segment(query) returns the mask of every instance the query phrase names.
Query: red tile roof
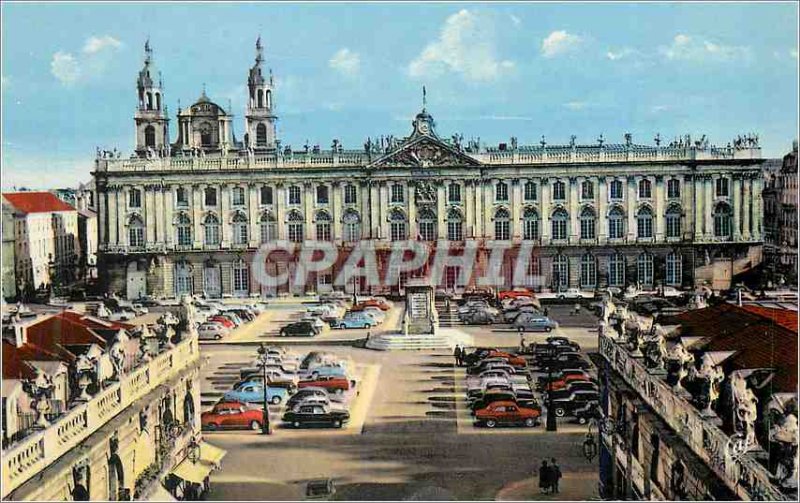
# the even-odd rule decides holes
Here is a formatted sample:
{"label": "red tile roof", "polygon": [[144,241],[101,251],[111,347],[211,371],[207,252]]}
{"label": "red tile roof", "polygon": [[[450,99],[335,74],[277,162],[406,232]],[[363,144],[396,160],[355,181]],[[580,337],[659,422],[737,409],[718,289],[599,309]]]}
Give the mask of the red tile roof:
{"label": "red tile roof", "polygon": [[2,344],[2,375],[3,379],[30,379],[35,378],[36,374],[32,367],[21,358],[18,349],[14,344],[4,340]]}
{"label": "red tile roof", "polygon": [[[781,391],[796,393],[797,389],[798,353],[798,332],[795,324],[790,330],[784,323],[773,321],[777,319],[786,320],[793,316],[796,324],[797,312],[771,313],[761,313],[762,308],[752,309],[748,306],[739,307],[728,303],[723,303],[702,309],[689,311],[662,320],[662,324],[681,324],[680,336],[704,337],[702,341],[690,349],[704,351],[732,351],[736,352],[722,364],[727,371],[746,369],[775,369],[775,375],[772,382],[775,392]],[[774,310],[766,308],[766,312]]]}
{"label": "red tile roof", "polygon": [[49,192],[16,192],[14,193],[4,193],[3,195],[10,204],[16,209],[24,213],[36,213],[62,211],[75,211],[74,207],[63,201],[53,194]]}
{"label": "red tile roof", "polygon": [[63,311],[55,315],[58,317],[84,325],[89,328],[103,330],[113,330],[117,331],[121,329],[127,330],[131,330],[135,328],[135,326],[127,323],[104,320],[84,314],[72,311]]}
{"label": "red tile roof", "polygon": [[743,305],[742,308],[747,311],[771,320],[787,329],[797,332],[798,330],[798,312],[791,310],[765,307],[756,305]]}

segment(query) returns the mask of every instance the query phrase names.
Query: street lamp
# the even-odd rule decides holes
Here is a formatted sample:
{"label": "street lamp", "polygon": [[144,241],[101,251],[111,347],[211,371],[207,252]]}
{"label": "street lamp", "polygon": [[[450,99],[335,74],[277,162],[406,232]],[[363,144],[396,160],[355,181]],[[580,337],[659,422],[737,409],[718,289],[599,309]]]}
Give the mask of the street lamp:
{"label": "street lamp", "polygon": [[262,371],[263,385],[263,409],[262,434],[269,435],[272,433],[271,429],[268,405],[268,380],[267,375],[268,353],[266,346],[262,342],[257,351],[259,356],[258,357],[259,365]]}
{"label": "street lamp", "polygon": [[[546,430],[547,431],[557,432],[557,419],[554,412],[552,394],[552,389],[548,389],[547,398],[547,407]],[[549,345],[546,353],[548,357],[548,388],[552,388],[553,378],[553,368],[552,363],[556,353],[554,345]]]}

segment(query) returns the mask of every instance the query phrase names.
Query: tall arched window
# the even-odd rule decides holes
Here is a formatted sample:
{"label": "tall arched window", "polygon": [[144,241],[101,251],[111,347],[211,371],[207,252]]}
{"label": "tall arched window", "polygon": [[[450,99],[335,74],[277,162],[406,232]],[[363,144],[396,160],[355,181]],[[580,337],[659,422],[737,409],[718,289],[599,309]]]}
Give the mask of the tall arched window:
{"label": "tall arched window", "polygon": [[343,228],[344,234],[343,239],[347,242],[358,242],[361,238],[361,222],[359,214],[355,210],[350,210],[346,212],[343,218],[344,230]]}
{"label": "tall arched window", "polygon": [[249,292],[249,271],[246,262],[240,259],[233,262],[233,293],[237,296],[246,296]]}
{"label": "tall arched window", "polygon": [[647,207],[642,207],[637,214],[637,236],[640,238],[653,238],[653,218],[652,211]]}
{"label": "tall arched window", "polygon": [[646,179],[642,179],[639,183],[639,199],[647,199],[651,198],[652,191],[651,190],[651,182]]}
{"label": "tall arched window", "polygon": [[666,276],[665,281],[667,285],[680,285],[682,282],[682,257],[679,253],[673,252],[666,256]]}
{"label": "tall arched window", "polygon": [[266,147],[268,143],[267,136],[267,128],[263,123],[259,123],[256,128],[256,147]]}
{"label": "tall arched window", "polygon": [[648,253],[643,253],[639,255],[637,262],[637,272],[638,280],[641,285],[652,285],[654,280],[653,277],[653,256]]}
{"label": "tall arched window", "polygon": [[588,180],[582,182],[581,187],[581,199],[594,199],[594,186],[592,182]]}
{"label": "tall arched window", "polygon": [[569,214],[562,208],[558,208],[553,214],[551,220],[551,234],[553,240],[566,240],[568,236],[568,230]]}
{"label": "tall arched window", "polygon": [[451,209],[447,215],[447,226],[448,240],[453,241],[461,241],[464,239],[463,234],[463,219],[461,213],[455,209]]}
{"label": "tall arched window", "polygon": [[714,221],[714,233],[715,237],[726,238],[730,238],[732,230],[731,220],[732,212],[730,206],[725,203],[721,203],[716,206],[713,213]]}
{"label": "tall arched window", "polygon": [[581,211],[580,218],[580,238],[590,240],[595,239],[596,231],[596,220],[594,210],[587,206]]}
{"label": "tall arched window", "polygon": [[528,240],[535,240],[539,239],[539,216],[536,210],[532,208],[526,208],[523,213],[523,239]]}
{"label": "tall arched window", "polygon": [[357,204],[357,193],[355,185],[346,185],[344,188],[344,204]]}
{"label": "tall arched window", "polygon": [[177,243],[180,246],[192,246],[191,223],[189,218],[184,212],[178,215],[176,221]]}
{"label": "tall arched window", "polygon": [[561,181],[556,181],[553,185],[553,190],[552,199],[556,201],[562,201],[566,199],[565,184]]}
{"label": "tall arched window", "polygon": [[261,205],[273,205],[273,192],[272,187],[267,186],[263,186],[260,190],[260,197]]}
{"label": "tall arched window", "polygon": [[616,287],[624,286],[625,280],[625,270],[626,266],[624,256],[618,253],[611,256],[609,262],[609,274],[608,281],[610,286],[618,286]]}
{"label": "tall arched window", "polygon": [[245,188],[236,186],[232,188],[231,196],[232,202],[232,206],[245,206]]}
{"label": "tall arched window", "polygon": [[246,245],[248,242],[248,222],[246,216],[240,212],[234,216],[232,220],[233,242],[234,245]]}
{"label": "tall arched window", "polygon": [[193,292],[193,283],[190,265],[184,261],[180,261],[175,264],[175,286],[176,296],[179,297],[184,294],[191,295]]}
{"label": "tall arched window", "polygon": [[436,214],[429,208],[424,208],[420,211],[418,219],[420,239],[424,241],[432,241],[436,240]]}
{"label": "tall arched window", "polygon": [[332,219],[328,213],[324,211],[319,211],[316,215],[316,239],[319,241],[332,241],[331,223]]}
{"label": "tall arched window", "polygon": [[156,93],[155,95],[156,99],[156,108],[157,110],[161,110],[161,95],[160,93]]}
{"label": "tall arched window", "polygon": [[495,200],[502,202],[508,201],[508,185],[504,182],[501,181],[496,184],[495,189]]}
{"label": "tall arched window", "polygon": [[290,242],[301,243],[304,238],[303,232],[304,222],[303,216],[298,211],[294,210],[289,213],[287,219],[287,235]]}
{"label": "tall arched window", "polygon": [[263,91],[261,90],[256,90],[257,100],[256,108],[263,108],[264,104],[263,95]]}
{"label": "tall arched window", "polygon": [[152,110],[153,108],[153,96],[151,92],[147,92],[146,96],[147,98],[146,109],[148,110]]}
{"label": "tall arched window", "polygon": [[144,134],[145,146],[148,147],[155,148],[156,144],[155,133],[155,128],[151,125],[145,126]]}
{"label": "tall arched window", "polygon": [[131,216],[128,225],[129,229],[129,246],[136,248],[137,247],[144,247],[145,243],[144,233],[145,229],[144,223],[141,217],[137,215]]}
{"label": "tall arched window", "polygon": [[615,206],[609,213],[608,222],[609,227],[608,232],[610,239],[621,239],[624,235],[624,224],[625,218],[624,211],[619,206]]}
{"label": "tall arched window", "polygon": [[181,207],[189,207],[189,201],[188,194],[185,188],[179,186],[176,190],[176,206]]}
{"label": "tall arched window", "polygon": [[592,255],[587,253],[581,257],[580,282],[581,287],[585,289],[594,288],[597,283],[597,263],[596,258]]}
{"label": "tall arched window", "polygon": [[267,108],[272,108],[272,94],[270,90],[266,90],[265,93],[265,102]]}
{"label": "tall arched window", "polygon": [[666,222],[666,237],[671,238],[677,238],[681,236],[681,208],[676,203],[668,208],[665,216]]}
{"label": "tall arched window", "polygon": [[495,233],[494,240],[509,240],[511,235],[510,218],[508,211],[504,208],[500,208],[495,213],[494,219]]}
{"label": "tall arched window", "polygon": [[669,179],[667,182],[667,197],[671,199],[675,199],[680,198],[680,181],[677,179]]}
{"label": "tall arched window", "polygon": [[553,258],[552,277],[553,288],[559,291],[561,291],[567,288],[569,283],[569,267],[568,258],[563,255],[557,255]]}
{"label": "tall arched window", "polygon": [[129,193],[128,204],[128,208],[141,208],[141,198],[142,194],[141,190],[137,189],[130,189]]}
{"label": "tall arched window", "polygon": [[205,242],[206,245],[213,246],[219,245],[220,241],[220,229],[219,220],[214,214],[208,214],[204,220]]}
{"label": "tall arched window", "polygon": [[277,240],[277,225],[275,219],[272,214],[268,212],[264,212],[261,216],[259,224],[260,224],[260,236],[262,244]]}
{"label": "tall arched window", "polygon": [[400,209],[395,209],[391,211],[389,218],[390,222],[390,237],[392,241],[401,241],[407,239],[406,224],[407,223],[405,214]]}
{"label": "tall arched window", "polygon": [[201,145],[205,147],[211,146],[213,143],[213,131],[211,127],[208,123],[205,123],[200,126]]}

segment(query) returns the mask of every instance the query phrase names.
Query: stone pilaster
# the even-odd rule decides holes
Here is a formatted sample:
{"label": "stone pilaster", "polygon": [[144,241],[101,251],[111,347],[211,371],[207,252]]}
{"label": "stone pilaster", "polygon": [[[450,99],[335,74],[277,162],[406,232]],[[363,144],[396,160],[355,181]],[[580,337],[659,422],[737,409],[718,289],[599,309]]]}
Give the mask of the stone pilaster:
{"label": "stone pilaster", "polygon": [[661,242],[664,240],[665,224],[665,185],[663,176],[659,175],[655,179],[655,202],[654,206],[655,230],[654,228],[656,242]]}
{"label": "stone pilaster", "polygon": [[733,180],[733,238],[735,242],[741,240],[742,234],[742,184],[741,177],[737,175]]}
{"label": "stone pilaster", "polygon": [[627,224],[627,237],[629,241],[635,241],[637,231],[636,218],[636,212],[637,190],[639,178],[640,177],[628,176],[625,182],[625,186],[626,192],[625,196],[627,200],[626,202]]}
{"label": "stone pilaster", "polygon": [[549,244],[551,229],[551,210],[550,206],[551,198],[551,188],[549,180],[546,178],[540,178],[540,205],[541,210],[540,219],[540,233],[543,246]]}

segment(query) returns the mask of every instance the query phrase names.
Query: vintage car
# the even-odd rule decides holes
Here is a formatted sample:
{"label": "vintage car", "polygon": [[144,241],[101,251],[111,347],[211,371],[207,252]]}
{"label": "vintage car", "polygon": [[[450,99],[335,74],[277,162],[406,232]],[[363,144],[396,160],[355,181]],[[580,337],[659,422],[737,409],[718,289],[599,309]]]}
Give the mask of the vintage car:
{"label": "vintage car", "polygon": [[487,358],[501,358],[506,360],[510,364],[517,367],[524,367],[527,363],[525,359],[519,356],[493,348],[477,348],[476,350],[464,357],[464,361],[467,366],[472,366]]}
{"label": "vintage car", "polygon": [[329,393],[327,389],[319,387],[306,387],[297,390],[286,402],[286,408],[289,410],[306,399],[312,397],[329,399],[335,402],[342,402],[342,396]]}
{"label": "vintage car", "polygon": [[207,430],[230,429],[248,429],[257,430],[261,429],[263,418],[263,410],[251,408],[244,403],[236,401],[223,401],[216,403],[212,409],[201,414],[201,422],[202,428]]}
{"label": "vintage car", "polygon": [[515,319],[512,325],[518,332],[535,331],[541,331],[550,332],[558,328],[558,323],[545,316],[533,315],[529,316],[525,315],[528,313],[523,313]]}
{"label": "vintage car", "polygon": [[330,375],[328,376],[320,376],[315,379],[302,380],[298,384],[298,388],[313,387],[318,387],[326,389],[330,392],[341,394],[351,388],[351,381],[342,376]]}
{"label": "vintage car", "polygon": [[491,403],[484,408],[475,411],[475,424],[484,425],[489,428],[493,428],[498,425],[523,425],[529,427],[538,426],[541,415],[541,410],[536,408],[523,407],[513,401],[497,401]]}
{"label": "vintage car", "polygon": [[291,323],[281,328],[278,335],[282,337],[287,336],[299,336],[312,337],[317,335],[320,333],[320,329],[315,326],[315,323],[307,321],[301,321],[297,322]]}
{"label": "vintage car", "polygon": [[296,428],[313,425],[341,428],[345,422],[349,421],[350,417],[349,413],[345,410],[334,408],[319,404],[300,405],[296,410],[287,411],[283,416],[283,421],[290,424]]}
{"label": "vintage car", "polygon": [[500,291],[497,296],[498,300],[502,301],[506,299],[511,299],[523,297],[531,298],[535,298],[535,294],[533,291],[526,288],[515,288],[512,290],[508,290]]}
{"label": "vintage car", "polygon": [[[224,400],[251,403],[264,403],[264,390],[262,382],[247,381],[239,384],[231,390],[225,393]],[[289,394],[287,388],[267,385],[267,400],[273,404],[280,404]]]}
{"label": "vintage car", "polygon": [[585,406],[590,403],[599,403],[599,395],[598,391],[581,390],[573,391],[567,398],[555,399],[551,400],[554,413],[556,417],[564,417],[569,415],[573,415],[575,411]]}
{"label": "vintage car", "polygon": [[378,325],[378,321],[363,311],[349,311],[341,320],[331,321],[331,327],[342,329],[357,328],[368,329]]}

